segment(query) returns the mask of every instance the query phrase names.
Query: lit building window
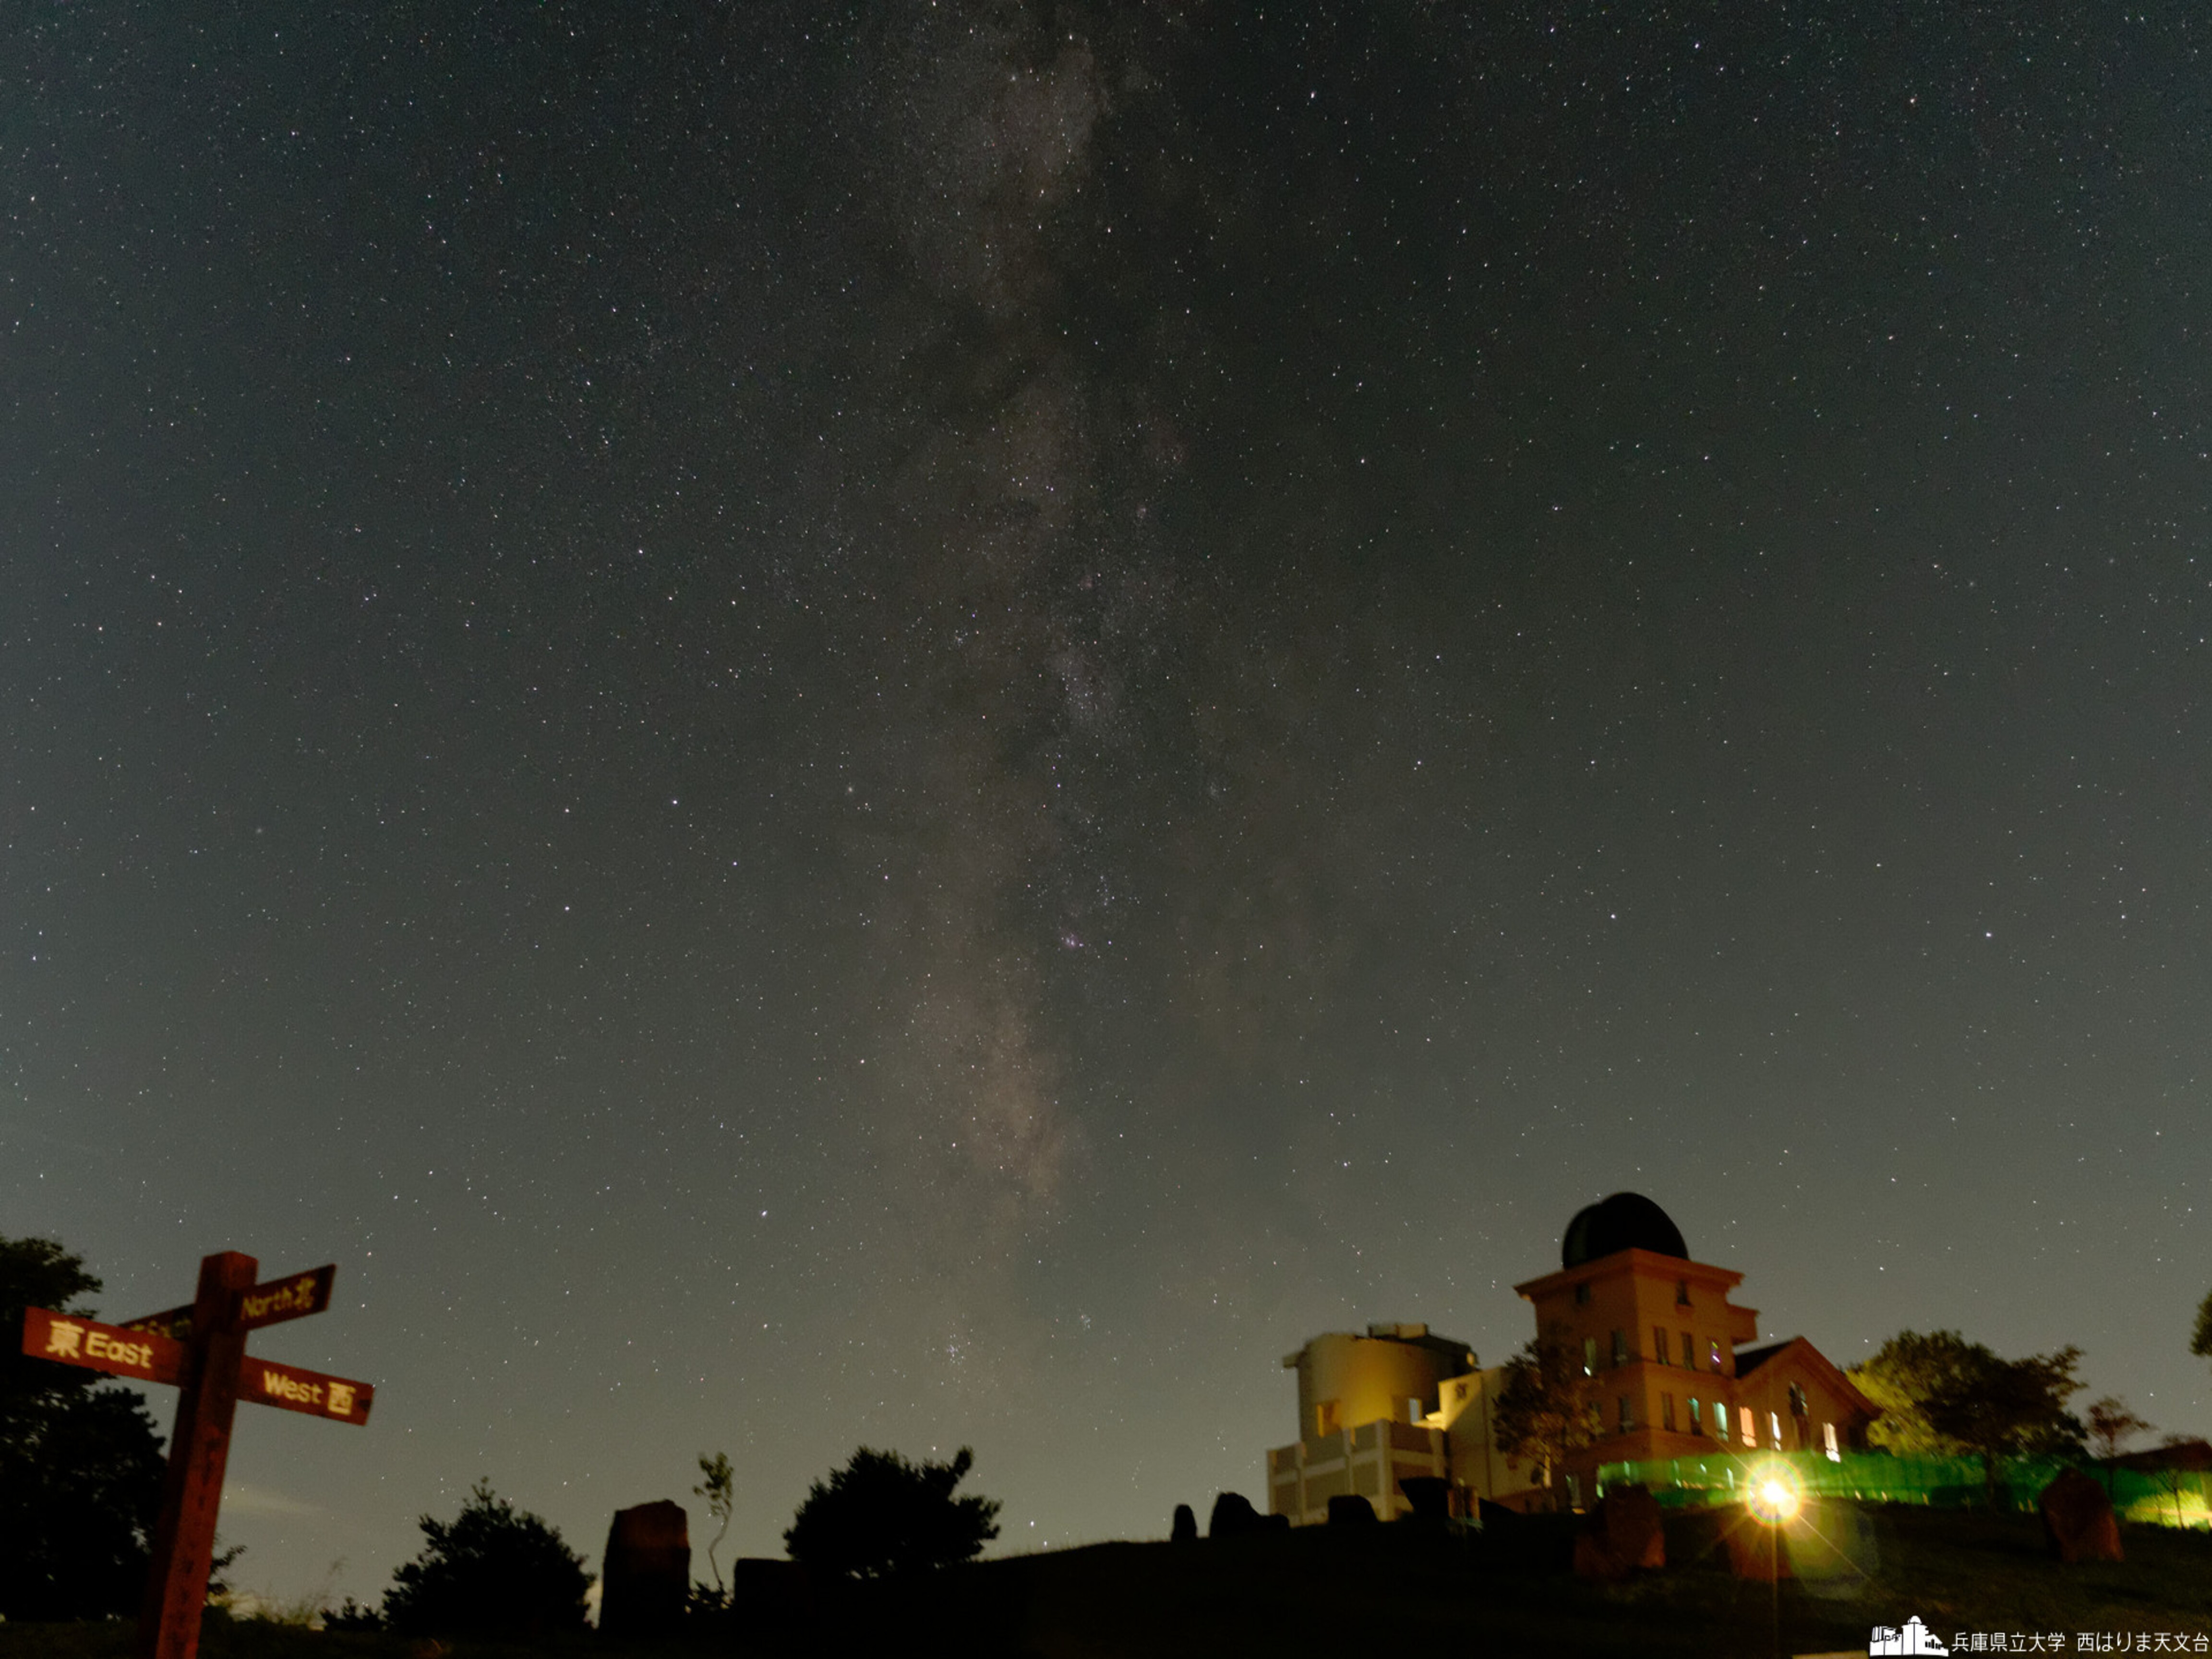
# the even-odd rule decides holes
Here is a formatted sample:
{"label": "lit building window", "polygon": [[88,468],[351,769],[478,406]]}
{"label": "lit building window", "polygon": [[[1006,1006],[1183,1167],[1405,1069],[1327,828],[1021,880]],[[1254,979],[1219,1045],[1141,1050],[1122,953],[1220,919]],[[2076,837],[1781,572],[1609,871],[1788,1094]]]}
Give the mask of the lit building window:
{"label": "lit building window", "polygon": [[1700,1401],[1695,1396],[1689,1398],[1687,1404],[1689,1431],[1694,1434],[1702,1434],[1703,1431]]}
{"label": "lit building window", "polygon": [[1831,1462],[1840,1462],[1840,1449],[1836,1425],[1832,1422],[1826,1422],[1822,1425],[1826,1455]]}
{"label": "lit building window", "polygon": [[1774,1412],[1769,1411],[1769,1419],[1771,1449],[1778,1451],[1783,1449],[1783,1443],[1779,1415]]}
{"label": "lit building window", "polygon": [[1594,1376],[1596,1366],[1597,1348],[1595,1337],[1585,1337],[1583,1343],[1583,1372],[1585,1376]]}
{"label": "lit building window", "polygon": [[1790,1411],[1793,1416],[1802,1418],[1808,1416],[1808,1405],[1807,1396],[1802,1385],[1794,1382],[1789,1385],[1788,1395]]}
{"label": "lit building window", "polygon": [[1717,1374],[1723,1372],[1723,1364],[1720,1342],[1717,1339],[1710,1340],[1708,1345],[1711,1370]]}
{"label": "lit building window", "polygon": [[1724,1401],[1715,1401],[1713,1413],[1713,1427],[1715,1438],[1724,1444],[1729,1441],[1729,1419],[1728,1409]]}
{"label": "lit building window", "polygon": [[1747,1447],[1754,1447],[1757,1443],[1755,1419],[1752,1408],[1747,1406],[1740,1407],[1740,1425],[1741,1439]]}

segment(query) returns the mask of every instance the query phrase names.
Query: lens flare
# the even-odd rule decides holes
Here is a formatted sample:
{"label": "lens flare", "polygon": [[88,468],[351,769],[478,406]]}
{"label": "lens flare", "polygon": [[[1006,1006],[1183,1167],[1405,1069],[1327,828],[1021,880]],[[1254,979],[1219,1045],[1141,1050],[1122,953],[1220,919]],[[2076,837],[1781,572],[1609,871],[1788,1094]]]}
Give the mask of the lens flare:
{"label": "lens flare", "polygon": [[1796,1515],[1801,1505],[1801,1494],[1794,1473],[1784,1467],[1777,1465],[1760,1470],[1753,1479],[1747,1495],[1747,1504],[1754,1516],[1770,1527],[1786,1523]]}

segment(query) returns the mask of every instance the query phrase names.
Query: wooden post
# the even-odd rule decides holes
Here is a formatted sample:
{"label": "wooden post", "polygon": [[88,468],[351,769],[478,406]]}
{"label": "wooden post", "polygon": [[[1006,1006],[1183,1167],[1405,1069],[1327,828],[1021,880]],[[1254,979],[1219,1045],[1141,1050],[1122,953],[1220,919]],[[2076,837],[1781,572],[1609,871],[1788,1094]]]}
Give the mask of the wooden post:
{"label": "wooden post", "polygon": [[265,1360],[245,1368],[245,1345],[249,1330],[322,1312],[329,1306],[334,1264],[257,1286],[255,1259],[231,1251],[204,1257],[195,1302],[117,1327],[46,1309],[24,1309],[21,1351],[28,1357],[181,1389],[136,1644],[140,1659],[196,1659],[234,1414],[243,1386],[251,1401],[358,1425],[366,1424],[375,1393],[373,1384]]}
{"label": "wooden post", "polygon": [[204,1257],[192,1313],[192,1328],[167,1469],[163,1504],[155,1533],[147,1593],[140,1620],[138,1650],[142,1659],[196,1659],[246,1336],[237,1317],[239,1293],[253,1287],[258,1263],[252,1258],[233,1251]]}

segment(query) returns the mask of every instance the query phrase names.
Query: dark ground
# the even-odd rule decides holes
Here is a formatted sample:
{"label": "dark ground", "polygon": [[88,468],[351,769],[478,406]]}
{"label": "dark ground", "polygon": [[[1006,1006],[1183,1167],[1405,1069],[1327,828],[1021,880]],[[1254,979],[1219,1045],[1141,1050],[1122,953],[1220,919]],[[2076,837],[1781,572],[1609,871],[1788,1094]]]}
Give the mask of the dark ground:
{"label": "dark ground", "polygon": [[[1566,1532],[1551,1522],[1529,1522],[1512,1542],[1501,1536],[1459,1539],[1407,1526],[1325,1529],[1218,1542],[1111,1544],[992,1562],[913,1586],[861,1586],[791,1613],[769,1627],[702,1629],[663,1643],[618,1642],[591,1636],[516,1646],[454,1643],[451,1659],[519,1654],[594,1654],[610,1659],[959,1653],[1048,1659],[1310,1653],[1389,1638],[1414,1650],[1562,1655],[1759,1656],[1865,1650],[1870,1626],[1918,1614],[1946,1641],[1957,1631],[2063,1633],[2069,1653],[2083,1631],[2212,1637],[2212,1537],[2150,1528],[2129,1528],[2124,1564],[2062,1568],[2046,1559],[2034,1517],[1894,1508],[1873,1511],[1879,1555],[1869,1577],[1820,1592],[1785,1580],[1778,1595],[1698,1559],[1695,1528],[1669,1522],[1669,1570],[1611,1587],[1583,1583],[1565,1571]],[[208,1659],[404,1659],[417,1650],[407,1639],[243,1626],[211,1627],[202,1649]],[[131,1641],[122,1627],[0,1627],[0,1659],[124,1659]]]}

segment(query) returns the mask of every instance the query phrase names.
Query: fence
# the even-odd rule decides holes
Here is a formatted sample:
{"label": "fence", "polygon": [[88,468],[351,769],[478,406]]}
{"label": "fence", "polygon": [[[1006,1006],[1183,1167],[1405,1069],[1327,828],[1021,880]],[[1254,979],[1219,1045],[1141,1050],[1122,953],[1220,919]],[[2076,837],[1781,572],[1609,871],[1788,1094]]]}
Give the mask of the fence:
{"label": "fence", "polygon": [[[1738,1501],[1778,1468],[1805,1497],[1960,1508],[1984,1506],[1990,1498],[1983,1466],[1978,1458],[1894,1455],[1878,1453],[1848,1453],[1833,1459],[1817,1452],[1711,1455],[1605,1464],[1598,1470],[1597,1487],[1642,1484],[1667,1508],[1706,1507]],[[2212,1479],[2206,1472],[2176,1469],[2146,1471],[2091,1464],[2084,1470],[2107,1487],[2119,1517],[2132,1522],[2202,1528],[2212,1526]],[[2043,1487],[2070,1465],[2063,1460],[2021,1457],[1997,1461],[1995,1500],[1999,1508],[2033,1511]]]}

